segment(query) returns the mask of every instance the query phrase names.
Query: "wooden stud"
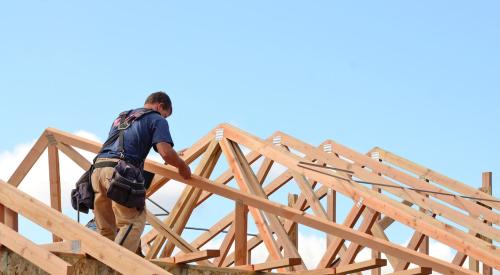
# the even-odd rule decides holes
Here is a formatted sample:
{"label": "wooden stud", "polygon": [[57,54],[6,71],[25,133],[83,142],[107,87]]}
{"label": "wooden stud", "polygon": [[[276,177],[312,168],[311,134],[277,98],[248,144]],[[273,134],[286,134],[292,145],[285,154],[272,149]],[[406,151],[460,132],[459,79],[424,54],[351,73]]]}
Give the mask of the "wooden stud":
{"label": "wooden stud", "polygon": [[[482,191],[490,195],[492,195],[492,172],[483,172],[482,175]],[[482,274],[487,275],[491,275],[493,274],[493,270],[491,266],[487,266],[489,265],[483,263],[483,265]],[[492,240],[484,237],[482,237],[486,242],[492,243]],[[487,222],[488,226],[492,226],[492,222]],[[489,207],[483,204],[486,207],[491,210],[491,207]]]}
{"label": "wooden stud", "polygon": [[421,275],[432,274],[432,269],[427,267],[418,267],[420,268],[416,268],[407,270],[399,271],[392,273],[389,274],[391,275]]}
{"label": "wooden stud", "polygon": [[[54,145],[49,145],[48,150],[49,169],[50,187],[50,199],[51,207],[57,211],[61,212],[61,192],[60,173],[59,156],[57,147]],[[53,234],[53,242],[59,242],[63,240],[59,237]]]}
{"label": "wooden stud", "polygon": [[[327,197],[327,219],[333,222],[336,222],[336,192],[333,188],[328,188]],[[331,243],[334,238],[334,236],[328,235],[327,236],[327,248]]]}
{"label": "wooden stud", "polygon": [[237,266],[244,265],[248,264],[247,259],[247,225],[248,207],[240,202],[236,202],[234,223],[235,233],[235,265]]}

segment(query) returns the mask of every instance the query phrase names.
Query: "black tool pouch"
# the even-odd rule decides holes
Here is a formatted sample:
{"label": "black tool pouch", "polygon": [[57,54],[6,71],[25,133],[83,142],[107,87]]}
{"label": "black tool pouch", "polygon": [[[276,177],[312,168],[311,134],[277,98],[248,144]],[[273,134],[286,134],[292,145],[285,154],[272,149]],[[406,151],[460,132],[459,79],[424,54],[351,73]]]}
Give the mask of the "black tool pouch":
{"label": "black tool pouch", "polygon": [[144,185],[144,178],[140,169],[122,160],[120,160],[115,168],[107,193],[107,197],[116,202],[126,207],[133,208],[143,209],[145,205],[146,193]]}
{"label": "black tool pouch", "polygon": [[94,209],[94,191],[92,187],[91,178],[92,173],[94,168],[92,165],[79,179],[76,184],[76,188],[71,190],[71,203],[73,208],[79,212],[88,213],[90,209]]}

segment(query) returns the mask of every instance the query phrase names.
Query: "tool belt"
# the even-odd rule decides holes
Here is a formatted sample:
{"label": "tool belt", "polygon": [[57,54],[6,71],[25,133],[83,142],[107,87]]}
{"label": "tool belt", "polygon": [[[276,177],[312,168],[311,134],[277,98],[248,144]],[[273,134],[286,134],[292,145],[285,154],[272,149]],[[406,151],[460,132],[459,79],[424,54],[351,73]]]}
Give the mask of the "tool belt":
{"label": "tool belt", "polygon": [[116,202],[124,206],[131,208],[143,209],[145,205],[146,194],[146,190],[144,185],[145,181],[141,170],[133,165],[123,160],[119,160],[114,166],[114,170],[107,193],[107,197]]}

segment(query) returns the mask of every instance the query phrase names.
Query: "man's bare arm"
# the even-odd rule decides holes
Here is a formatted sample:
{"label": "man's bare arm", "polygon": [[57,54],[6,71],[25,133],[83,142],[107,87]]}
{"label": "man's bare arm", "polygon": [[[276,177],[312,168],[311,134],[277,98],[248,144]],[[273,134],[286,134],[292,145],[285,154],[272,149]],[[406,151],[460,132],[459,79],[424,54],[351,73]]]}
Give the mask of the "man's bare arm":
{"label": "man's bare arm", "polygon": [[179,156],[169,143],[163,142],[161,142],[156,144],[157,151],[166,163],[178,168],[179,172],[179,173],[183,178],[188,179],[191,177],[191,172],[189,167]]}

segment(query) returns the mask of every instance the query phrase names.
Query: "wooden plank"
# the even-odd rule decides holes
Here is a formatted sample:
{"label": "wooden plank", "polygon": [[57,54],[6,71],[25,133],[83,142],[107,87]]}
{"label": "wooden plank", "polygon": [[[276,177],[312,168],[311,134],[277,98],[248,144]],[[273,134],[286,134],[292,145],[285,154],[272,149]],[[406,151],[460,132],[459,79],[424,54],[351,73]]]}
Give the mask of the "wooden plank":
{"label": "wooden plank", "polygon": [[[298,224],[296,223],[292,223],[290,230],[284,229],[287,231],[294,246],[298,248],[298,232],[299,234]],[[288,206],[293,208],[296,204],[298,199],[298,195],[290,193],[288,195]]]}
{"label": "wooden plank", "polygon": [[[483,172],[482,175],[482,192],[486,193],[487,194],[492,195],[492,172]],[[492,267],[487,265],[483,263],[483,275],[492,275],[493,271]],[[483,236],[480,237],[489,243],[492,243],[492,240],[487,238]],[[492,222],[487,222],[488,226],[492,226]],[[491,208],[484,204],[481,204],[486,207],[491,210]]]}
{"label": "wooden plank", "polygon": [[381,267],[385,266],[388,262],[384,259],[372,259],[365,261],[351,264],[334,268],[330,268],[318,269],[304,272],[300,272],[300,274],[350,274]]}
{"label": "wooden plank", "polygon": [[[321,220],[297,210],[270,201],[266,199],[225,186],[215,184],[211,181],[194,175],[190,180],[185,180],[171,167],[152,162],[145,163],[153,172],[158,173],[171,178],[233,200],[239,200],[248,205],[253,207],[257,207],[267,212],[286,218],[327,233],[336,235],[342,238],[363,244],[368,247],[376,249],[384,253],[406,258],[413,263],[424,266],[428,266],[439,272],[446,273],[452,270],[458,274],[474,274],[464,269],[438,259],[430,257],[392,243],[374,238],[366,234],[357,232],[352,229],[325,220]],[[485,258],[493,264],[495,264],[494,257]],[[326,177],[321,179],[326,181],[331,179]]]}
{"label": "wooden plank", "polygon": [[[57,211],[61,212],[61,192],[60,173],[59,156],[57,147],[54,145],[49,145],[48,148],[49,177],[50,185],[50,199],[51,207]],[[63,240],[54,234],[53,235],[53,242],[58,242]]]}
{"label": "wooden plank", "polygon": [[280,260],[267,262],[265,263],[248,265],[244,266],[238,266],[234,268],[236,269],[254,271],[262,271],[275,269],[279,268],[288,267],[299,265],[303,262],[301,258],[285,258]]}
{"label": "wooden plank", "polygon": [[53,252],[69,254],[74,254],[83,256],[87,255],[81,250],[81,242],[78,240],[73,240],[69,241],[64,241],[45,244],[40,245],[40,246],[48,251]]}
{"label": "wooden plank", "polygon": [[13,210],[17,212],[21,212],[23,216],[61,237],[67,240],[80,240],[82,245],[82,251],[88,254],[119,272],[126,274],[171,274],[155,265],[146,261],[134,253],[93,231],[86,229],[76,222],[25,193],[10,185],[0,180],[0,203],[7,205]]}
{"label": "wooden plank", "polygon": [[432,274],[432,269],[427,267],[419,267],[412,269],[399,271],[391,273],[388,274],[392,275],[421,275]]}
{"label": "wooden plank", "polygon": [[[466,184],[448,177],[430,169],[422,166],[404,158],[381,148],[376,147],[370,151],[373,152],[378,152],[381,158],[385,161],[409,171],[417,175],[422,178],[428,179],[447,188],[468,196],[481,198],[489,200],[496,200],[496,198],[492,196],[479,191]],[[485,202],[484,203],[489,206],[500,210],[500,202]]]}
{"label": "wooden plank", "polygon": [[[329,188],[327,194],[327,219],[333,222],[336,222],[336,192],[333,188]],[[334,238],[334,236],[328,235],[327,236],[327,249],[329,245],[330,245]]]}
{"label": "wooden plank", "polygon": [[[381,258],[382,256],[380,252],[375,250],[371,250],[371,258],[374,259]],[[381,275],[381,268],[373,268],[375,269],[371,269],[371,275]],[[372,235],[376,236],[373,233],[373,229],[378,222],[380,221],[381,215],[378,215],[377,220],[372,226],[372,228],[368,233],[372,232]],[[372,190],[373,188],[376,192],[381,193],[381,189],[375,186],[372,186]],[[381,176],[380,173],[379,176]]]}
{"label": "wooden plank", "polygon": [[40,247],[28,239],[22,236],[7,226],[0,223],[0,243],[21,256],[39,267],[50,274],[74,274],[74,269],[71,265],[60,258],[41,247]]}
{"label": "wooden plank", "polygon": [[201,250],[203,251],[199,251],[188,253],[183,254],[178,256],[154,259],[153,262],[161,262],[175,264],[183,264],[201,261],[220,256],[220,251],[218,250]]}
{"label": "wooden plank", "polygon": [[234,225],[235,231],[235,265],[237,266],[244,265],[248,264],[247,259],[247,227],[248,207],[240,202],[236,202],[235,211]]}

